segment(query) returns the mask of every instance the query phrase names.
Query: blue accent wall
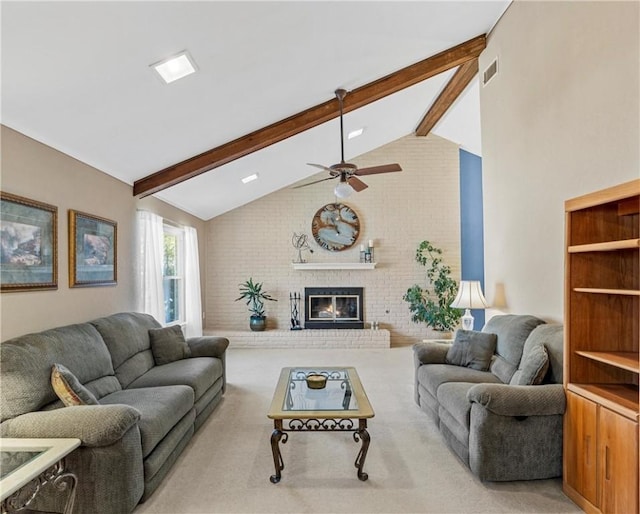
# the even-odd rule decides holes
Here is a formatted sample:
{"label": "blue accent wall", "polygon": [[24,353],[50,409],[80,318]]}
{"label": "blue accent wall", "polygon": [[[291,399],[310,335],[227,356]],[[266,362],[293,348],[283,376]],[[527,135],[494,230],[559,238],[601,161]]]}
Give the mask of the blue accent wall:
{"label": "blue accent wall", "polygon": [[[461,274],[462,280],[479,280],[485,293],[484,274],[484,249],[483,218],[482,173],[482,161],[481,157],[460,149],[460,203],[461,235]],[[474,330],[479,330],[485,325],[485,310],[471,310],[474,317]]]}

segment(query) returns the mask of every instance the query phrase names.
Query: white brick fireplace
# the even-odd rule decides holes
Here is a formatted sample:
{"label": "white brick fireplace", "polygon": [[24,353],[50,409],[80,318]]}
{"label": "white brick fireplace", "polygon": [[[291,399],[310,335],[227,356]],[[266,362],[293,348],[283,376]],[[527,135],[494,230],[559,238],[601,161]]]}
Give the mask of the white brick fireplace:
{"label": "white brick fireplace", "polygon": [[[332,186],[325,183],[299,189],[286,188],[210,220],[207,225],[205,311],[205,329],[230,338],[232,345],[286,347],[290,344],[331,347],[339,340],[345,346],[375,345],[390,336],[392,346],[408,345],[436,335],[424,325],[412,323],[408,305],[401,297],[412,284],[426,282],[424,268],[415,262],[415,251],[421,240],[428,240],[444,250],[444,256],[456,279],[460,276],[459,151],[454,143],[431,135],[427,138],[408,136],[352,160],[359,166],[366,167],[388,162],[400,162],[403,172],[372,176],[368,182],[369,187],[343,201],[357,212],[361,222],[361,233],[355,245],[341,252],[330,252],[320,247],[311,236],[311,221],[320,207],[335,200]],[[290,293],[304,294],[304,288],[325,286],[364,287],[364,330],[341,329],[290,331]],[[249,313],[244,303],[234,301],[238,296],[238,285],[250,278],[264,284],[264,290],[279,301],[266,303],[267,329],[264,333],[251,333],[248,326]],[[308,234],[313,252],[304,254],[306,264],[292,264],[299,256],[291,241],[293,232]],[[360,263],[359,246],[370,239],[375,242],[375,263]],[[371,336],[371,322],[379,323],[381,330]],[[301,304],[300,321],[304,325],[304,312]],[[309,181],[324,175],[304,178]]]}

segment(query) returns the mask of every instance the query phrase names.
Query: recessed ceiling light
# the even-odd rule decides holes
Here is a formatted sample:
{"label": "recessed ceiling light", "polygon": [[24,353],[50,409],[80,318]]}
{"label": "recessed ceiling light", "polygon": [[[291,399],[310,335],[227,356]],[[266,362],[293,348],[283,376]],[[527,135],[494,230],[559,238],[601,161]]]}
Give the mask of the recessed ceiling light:
{"label": "recessed ceiling light", "polygon": [[196,71],[196,67],[192,57],[191,57],[186,50],[173,56],[151,65],[160,76],[164,82],[168,84],[193,73]]}
{"label": "recessed ceiling light", "polygon": [[364,128],[359,128],[348,133],[348,139],[351,139],[359,136],[363,134]]}
{"label": "recessed ceiling light", "polygon": [[245,184],[246,184],[255,180],[258,178],[258,174],[256,173],[253,174],[246,177],[242,178],[242,182]]}

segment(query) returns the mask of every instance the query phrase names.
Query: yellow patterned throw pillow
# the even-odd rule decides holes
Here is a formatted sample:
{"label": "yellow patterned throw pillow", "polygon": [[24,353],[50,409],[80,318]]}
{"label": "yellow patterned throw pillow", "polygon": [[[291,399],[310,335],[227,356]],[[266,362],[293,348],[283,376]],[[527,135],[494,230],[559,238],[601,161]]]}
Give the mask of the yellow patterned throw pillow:
{"label": "yellow patterned throw pillow", "polygon": [[51,383],[55,393],[65,406],[92,405],[98,405],[97,399],[88,389],[83,386],[71,371],[61,364],[55,364],[52,366],[51,379]]}

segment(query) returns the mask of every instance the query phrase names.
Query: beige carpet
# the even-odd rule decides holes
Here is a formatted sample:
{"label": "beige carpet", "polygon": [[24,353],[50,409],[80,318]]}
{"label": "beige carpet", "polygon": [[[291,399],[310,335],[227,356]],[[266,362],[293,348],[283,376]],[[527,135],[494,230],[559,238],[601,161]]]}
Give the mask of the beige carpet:
{"label": "beige carpet", "polygon": [[[445,445],[435,426],[413,401],[413,365],[411,347],[386,350],[287,350],[233,349],[228,351],[228,388],[224,400],[195,436],[166,479],[148,501],[137,508],[136,513],[507,513],[582,513],[562,492],[560,480],[501,483],[483,483],[477,480]],[[268,479],[274,472],[270,444],[272,422],[265,417],[282,366],[355,365],[377,415],[369,423],[371,443],[364,470],[370,475],[367,482],[358,481],[353,463],[359,448],[349,433],[292,433],[282,450],[285,467],[281,482],[275,486]]]}

